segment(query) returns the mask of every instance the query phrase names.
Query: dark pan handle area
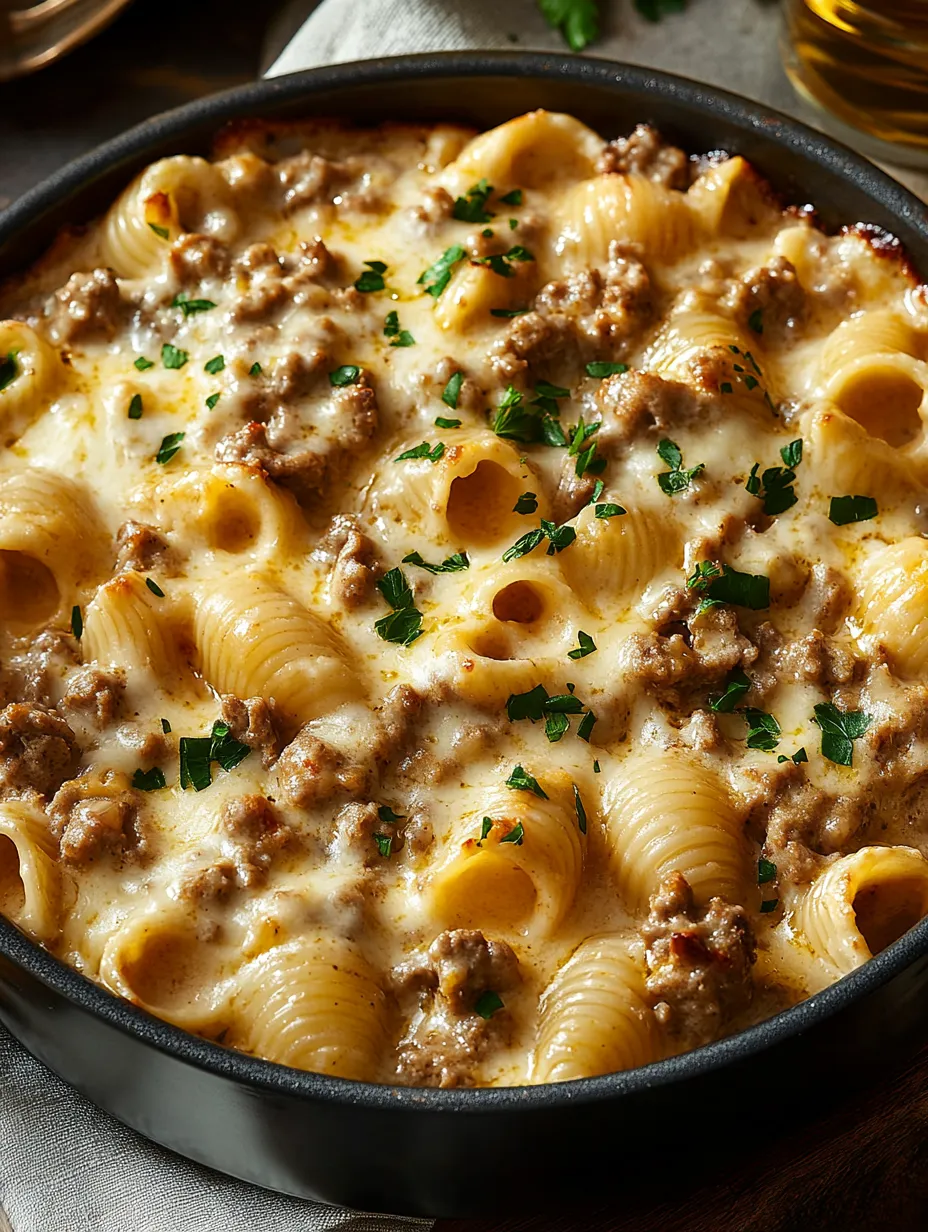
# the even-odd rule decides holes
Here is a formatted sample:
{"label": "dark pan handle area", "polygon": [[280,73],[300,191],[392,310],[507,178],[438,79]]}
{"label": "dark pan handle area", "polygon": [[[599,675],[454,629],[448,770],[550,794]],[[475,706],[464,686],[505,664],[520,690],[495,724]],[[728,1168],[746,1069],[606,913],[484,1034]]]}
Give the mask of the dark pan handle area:
{"label": "dark pan handle area", "polygon": [[[928,920],[853,975],[796,1007],[740,1035],[638,1071],[547,1087],[445,1091],[382,1087],[302,1073],[231,1052],[154,1019],[69,970],[0,918],[0,1020],[36,1057],[113,1115],[169,1148],[234,1176],[284,1192],[370,1210],[434,1216],[481,1215],[582,1204],[637,1191],[661,1196],[729,1165],[738,1151],[756,1151],[777,1132],[786,1132],[924,1040],[928,1023]],[[435,54],[335,66],[241,87],[151,119],[64,168],[0,214],[0,276],[15,274],[47,247],[61,227],[86,221],[106,208],[137,170],[168,153],[204,153],[222,124],[243,117],[341,116],[369,124],[383,119],[464,121],[486,128],[536,106],[568,111],[609,137],[647,120],[690,151],[726,150],[749,158],[790,204],[814,202],[826,229],[862,222],[896,235],[917,268],[928,274],[928,208],[873,165],[807,127],[724,92],[650,70],[579,57],[500,52]]]}

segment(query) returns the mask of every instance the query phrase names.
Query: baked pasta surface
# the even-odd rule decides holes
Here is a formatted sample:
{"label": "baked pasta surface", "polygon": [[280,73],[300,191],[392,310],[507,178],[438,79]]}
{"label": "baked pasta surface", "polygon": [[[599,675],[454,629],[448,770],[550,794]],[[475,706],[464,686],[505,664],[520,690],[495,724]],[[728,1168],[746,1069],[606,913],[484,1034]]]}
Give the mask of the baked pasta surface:
{"label": "baked pasta surface", "polygon": [[289,1065],[357,1079],[437,1086],[544,1083],[634,1067],[745,1027],[842,977],[901,935],[928,911],[928,697],[927,296],[890,240],[859,227],[826,237],[808,209],[784,210],[742,157],[688,158],[645,127],[609,144],[571,117],[536,111],[479,136],[458,128],[239,125],[219,137],[212,159],[177,156],[150,165],[97,222],[66,237],[0,297],[0,911],[69,964],[156,1015],[216,1041]]}

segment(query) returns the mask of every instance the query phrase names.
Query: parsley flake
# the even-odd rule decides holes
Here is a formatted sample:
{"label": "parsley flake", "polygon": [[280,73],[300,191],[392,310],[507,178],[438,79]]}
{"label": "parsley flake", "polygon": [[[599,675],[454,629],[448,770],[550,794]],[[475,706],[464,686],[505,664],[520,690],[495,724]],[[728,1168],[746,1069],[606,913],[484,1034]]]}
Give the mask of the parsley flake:
{"label": "parsley flake", "polygon": [[522,845],[524,837],[524,830],[522,822],[519,821],[499,840],[500,844],[507,843],[511,843],[515,845]]}
{"label": "parsley flake", "polygon": [[738,702],[745,696],[752,686],[752,682],[741,669],[736,669],[730,676],[726,684],[725,691],[720,695],[710,699],[710,709],[716,713],[730,713],[734,711]]}
{"label": "parsley flake", "polygon": [[450,281],[455,266],[466,257],[465,249],[459,245],[453,245],[447,249],[436,261],[421,274],[417,280],[417,285],[422,285],[426,293],[436,298],[441,295]]}
{"label": "parsley flake", "polygon": [[355,365],[342,365],[329,373],[329,379],[331,387],[340,388],[352,385],[358,382],[361,374],[360,368]]}
{"label": "parsley flake", "polygon": [[[577,52],[581,51],[599,36],[599,14],[596,0],[537,0],[540,10],[546,21],[555,29],[560,31],[565,41],[572,51]],[[655,4],[660,0],[652,0]]]}
{"label": "parsley flake", "polygon": [[393,309],[386,317],[383,330],[383,335],[391,339],[390,345],[396,347],[408,347],[415,344],[415,339],[408,330],[401,329],[399,323],[398,312]]}
{"label": "parsley flake", "polygon": [[763,312],[761,308],[756,308],[750,315],[747,322],[750,329],[755,333],[759,335],[763,335]]}
{"label": "parsley flake", "polygon": [[504,1008],[504,1003],[498,994],[490,989],[482,993],[477,999],[474,1005],[474,1012],[483,1019],[488,1020],[499,1010]]}
{"label": "parsley flake", "polygon": [[163,365],[166,369],[176,370],[181,368],[189,361],[189,353],[176,347],[169,343],[163,343],[161,350],[161,357]]}
{"label": "parsley flake", "polygon": [[862,495],[832,496],[830,502],[829,518],[832,523],[839,526],[866,521],[876,517],[878,513],[877,501],[871,497]]}
{"label": "parsley flake", "polygon": [[422,635],[422,614],[415,608],[413,593],[406,578],[401,569],[394,567],[377,582],[377,588],[392,609],[390,614],[377,620],[374,626],[375,630],[383,640],[403,646],[408,646]]}
{"label": "parsley flake", "polygon": [[490,833],[494,824],[492,819],[488,817],[482,818],[481,834],[480,838],[477,842],[477,846],[481,846]]}
{"label": "parsley flake", "polygon": [[179,450],[186,434],[183,432],[177,432],[166,435],[163,439],[156,455],[156,462],[163,465],[170,461]]}
{"label": "parsley flake", "polygon": [[511,319],[529,312],[529,308],[526,307],[522,308],[514,308],[508,309],[496,308],[490,309],[490,315],[497,318]]}
{"label": "parsley flake", "polygon": [[581,833],[585,835],[587,832],[588,821],[586,811],[577,785],[573,783],[573,790],[578,823],[578,827]]}
{"label": "parsley flake", "polygon": [[162,789],[166,786],[166,780],[163,772],[158,766],[145,771],[136,768],[131,782],[133,787],[143,791],[149,792]]}
{"label": "parsley flake", "polygon": [[378,816],[381,822],[385,824],[395,824],[404,819],[404,815],[399,814],[386,805],[380,805],[378,808]]}
{"label": "parsley flake", "polygon": [[832,702],[817,704],[814,708],[814,721],[822,731],[821,749],[822,755],[835,764],[850,767],[853,763],[853,742],[863,736],[872,722],[872,716],[860,711],[840,711]]}
{"label": "parsley flake", "polygon": [[684,470],[682,452],[676,443],[666,438],[659,442],[657,449],[658,455],[671,470],[657,474],[658,484],[664,493],[671,496],[687,489],[693,479],[705,469],[705,463]]}
{"label": "parsley flake", "polygon": [[438,416],[434,421],[435,426],[444,429],[452,429],[460,427],[462,423],[461,419],[449,418]]}
{"label": "parsley flake", "polygon": [[70,625],[73,636],[78,640],[81,639],[83,631],[83,621],[81,609],[79,605],[73,605],[71,613]]}
{"label": "parsley flake", "polygon": [[384,274],[387,270],[387,265],[380,261],[366,261],[362,263],[367,267],[354,282],[355,289],[363,293],[378,292],[385,290]]}
{"label": "parsley flake", "polygon": [[221,396],[220,392],[216,392],[206,397],[205,402],[208,410],[213,411]]}
{"label": "parsley flake", "polygon": [[[463,372],[458,371],[450,377],[442,392],[441,399],[446,405],[455,410],[458,408],[458,404],[460,393],[464,378]],[[456,426],[461,421],[456,421]]]}
{"label": "parsley flake", "polygon": [[458,552],[448,557],[439,564],[431,564],[425,561],[417,551],[409,554],[402,559],[402,563],[414,564],[432,574],[450,573],[466,570],[471,565],[466,552]]}
{"label": "parsley flake", "polygon": [[169,229],[153,222],[149,222],[148,225],[153,232],[161,238],[165,240],[169,239]]}
{"label": "parsley flake", "polygon": [[215,375],[224,370],[225,366],[224,355],[220,354],[207,361],[204,365],[204,371],[211,375]]}
{"label": "parsley flake", "polygon": [[521,765],[516,765],[506,782],[507,787],[517,790],[529,791],[543,799],[549,799],[548,795],[539,784],[536,778],[526,772]]}
{"label": "parsley flake", "polygon": [[771,751],[778,745],[781,732],[778,722],[772,715],[754,708],[745,708],[742,712],[749,728],[746,740],[746,747],[763,751]]}
{"label": "parsley flake", "polygon": [[466,191],[466,195],[457,197],[454,203],[452,211],[452,217],[457,220],[471,223],[480,223],[489,221],[495,216],[485,208],[493,189],[485,178]]}
{"label": "parsley flake", "polygon": [[138,356],[134,362],[134,367],[139,371],[144,371],[154,367],[154,361],[149,360],[143,356]]}
{"label": "parsley flake", "polygon": [[780,455],[786,467],[793,470],[801,463],[803,455],[803,440],[800,438],[791,442],[787,445],[781,448]]}
{"label": "parsley flake", "polygon": [[165,717],[160,720],[163,733],[165,734],[169,734],[173,731],[170,722]]}
{"label": "parsley flake", "polygon": [[207,299],[190,299],[188,295],[184,292],[179,292],[172,302],[171,306],[180,308],[185,318],[200,312],[207,311],[216,307],[216,303]]}
{"label": "parsley flake", "polygon": [[514,262],[531,262],[535,260],[534,255],[522,245],[514,245],[507,252],[500,254],[494,254],[483,257],[473,258],[471,264],[487,266],[493,273],[506,278],[513,277],[515,273]]}
{"label": "parsley flake", "polygon": [[250,368],[248,375],[254,377],[261,375],[262,371],[262,365],[257,361],[255,361]]}
{"label": "parsley flake", "polygon": [[586,364],[585,369],[586,373],[591,377],[600,379],[614,375],[620,375],[626,373],[629,369],[629,365],[618,362],[594,361]]}
{"label": "parsley flake", "polygon": [[766,884],[775,879],[777,869],[774,863],[764,858],[760,858],[758,862],[758,871],[757,880],[758,884]]}
{"label": "parsley flake", "polygon": [[760,912],[765,914],[774,911],[779,904],[779,898],[762,901],[760,905]]}
{"label": "parsley flake", "polygon": [[604,503],[595,505],[595,517],[600,520],[620,516],[624,516],[627,512],[625,508],[618,504],[614,503]]}
{"label": "parsley flake", "polygon": [[156,597],[163,598],[165,597],[165,593],[157,583],[152,578],[146,578],[146,586]]}
{"label": "parsley flake", "polygon": [[515,505],[513,508],[513,512],[525,515],[535,513],[538,507],[537,497],[534,492],[525,492],[519,496]]}
{"label": "parsley flake", "polygon": [[572,660],[577,660],[587,656],[596,651],[597,648],[592,637],[583,631],[578,631],[578,647],[568,652],[568,657]]}
{"label": "parsley flake", "polygon": [[439,442],[432,447],[428,442],[423,442],[418,445],[407,450],[396,457],[394,461],[417,459],[427,459],[433,463],[437,462],[445,452],[445,442]]}
{"label": "parsley flake", "polygon": [[393,836],[375,832],[372,836],[377,846],[379,853],[383,857],[388,859],[391,854],[393,845]]}
{"label": "parsley flake", "polygon": [[513,206],[519,206],[523,204],[523,192],[521,188],[517,188],[499,197],[501,203]]}
{"label": "parsley flake", "polygon": [[127,413],[129,419],[136,420],[141,419],[143,412],[143,408],[142,397],[140,393],[136,393],[131,397]]}

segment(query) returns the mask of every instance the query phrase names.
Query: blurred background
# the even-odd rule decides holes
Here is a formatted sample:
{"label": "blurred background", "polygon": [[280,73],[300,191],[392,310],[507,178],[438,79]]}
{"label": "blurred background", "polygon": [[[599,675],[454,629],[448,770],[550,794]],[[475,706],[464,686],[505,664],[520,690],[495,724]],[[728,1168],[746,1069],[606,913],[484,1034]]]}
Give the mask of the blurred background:
{"label": "blurred background", "polygon": [[[409,0],[412,12],[432,8],[495,37],[482,45],[566,50],[568,41],[588,53],[663,68],[731,89],[817,124],[877,159],[924,198],[928,192],[928,0]],[[64,163],[135,123],[199,96],[255,79],[271,66],[321,0],[100,0],[0,0],[0,208]],[[351,56],[350,30],[364,23],[364,5],[377,6],[382,0],[324,0],[344,11],[348,55],[338,46],[319,47],[304,37],[285,60],[289,69]],[[563,14],[587,14],[572,26]]]}

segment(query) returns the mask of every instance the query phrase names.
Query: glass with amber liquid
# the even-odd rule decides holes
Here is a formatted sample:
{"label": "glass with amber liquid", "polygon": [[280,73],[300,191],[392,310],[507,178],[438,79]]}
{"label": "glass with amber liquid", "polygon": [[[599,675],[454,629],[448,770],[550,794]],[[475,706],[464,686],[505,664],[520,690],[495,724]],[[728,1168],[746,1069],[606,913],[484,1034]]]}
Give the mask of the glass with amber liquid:
{"label": "glass with amber liquid", "polygon": [[875,157],[922,166],[928,165],[928,0],[787,0],[783,54],[786,71],[800,96],[831,119],[830,127],[849,143]]}

